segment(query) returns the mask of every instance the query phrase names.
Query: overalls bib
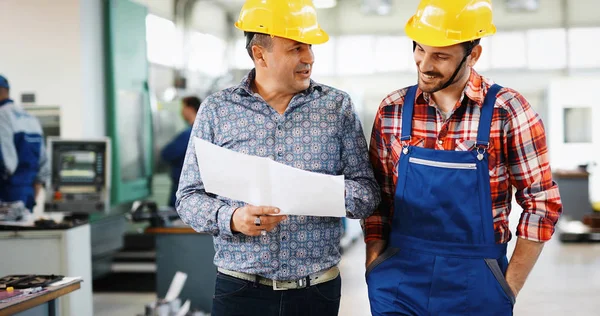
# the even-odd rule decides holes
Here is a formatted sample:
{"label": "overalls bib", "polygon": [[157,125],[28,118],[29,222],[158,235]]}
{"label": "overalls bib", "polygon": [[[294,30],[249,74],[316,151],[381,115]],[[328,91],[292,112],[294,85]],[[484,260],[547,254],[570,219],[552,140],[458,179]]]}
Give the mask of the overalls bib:
{"label": "overalls bib", "polygon": [[[394,203],[394,213],[388,248],[367,269],[367,279],[372,315],[511,315],[515,298],[504,277],[508,263],[506,256],[506,244],[496,244],[494,234],[487,148],[489,140],[492,116],[497,93],[501,87],[495,84],[488,91],[481,111],[476,148],[470,151],[448,151],[408,146],[404,146],[398,164],[398,177]],[[402,117],[402,140],[405,144],[410,138],[412,127],[412,117],[417,89],[414,85],[408,91],[404,101]]]}

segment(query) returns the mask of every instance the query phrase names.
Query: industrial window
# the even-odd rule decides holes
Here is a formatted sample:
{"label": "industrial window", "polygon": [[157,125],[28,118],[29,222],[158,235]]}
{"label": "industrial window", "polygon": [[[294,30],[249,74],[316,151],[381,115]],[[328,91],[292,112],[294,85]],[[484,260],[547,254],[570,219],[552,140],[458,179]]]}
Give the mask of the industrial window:
{"label": "industrial window", "polygon": [[525,39],[525,32],[499,32],[490,38],[490,46],[491,68],[526,68],[526,59],[525,50],[526,46]]}
{"label": "industrial window", "polygon": [[149,14],[146,18],[146,29],[147,55],[149,62],[170,67],[178,67],[182,66],[183,62],[181,38],[177,32],[174,23],[167,19],[155,15]]}
{"label": "industrial window", "polygon": [[567,62],[566,31],[564,28],[558,28],[554,29],[536,29],[528,30],[526,34],[527,40],[527,60],[528,68],[533,69],[565,69]]}
{"label": "industrial window", "polygon": [[480,71],[484,71],[489,69],[490,68],[491,58],[490,59],[491,49],[490,44],[489,37],[485,37],[481,39],[480,44],[482,48],[482,53],[479,59],[474,67],[475,70]]}
{"label": "industrial window", "polygon": [[592,139],[592,110],[588,107],[577,107],[573,108],[564,108],[564,143],[591,143]]}
{"label": "industrial window", "polygon": [[254,68],[254,64],[251,58],[248,54],[246,48],[246,37],[239,37],[235,42],[233,58],[234,58],[233,62],[234,68],[239,69],[250,69]]}
{"label": "industrial window", "polygon": [[600,28],[597,27],[593,28],[572,28],[568,30],[569,60],[569,67],[574,68],[583,68],[600,67],[600,55],[594,47],[597,43],[597,39],[600,38]]}
{"label": "industrial window", "polygon": [[338,75],[371,74],[375,72],[375,63],[374,52],[375,36],[359,35],[357,36],[342,36],[338,37],[337,57],[336,61],[337,71]]}
{"label": "industrial window", "polygon": [[328,76],[335,75],[336,71],[335,66],[335,60],[336,38],[330,37],[329,41],[323,44],[313,45],[312,48],[314,55],[315,60],[314,67],[312,73],[315,75],[324,75]]}
{"label": "industrial window", "polygon": [[[226,62],[226,43],[221,39],[213,35],[196,32],[192,32],[190,35],[190,53],[188,57],[188,68],[194,71],[197,71],[215,77],[223,75],[227,71]],[[247,59],[250,58],[246,55]]]}
{"label": "industrial window", "polygon": [[412,50],[412,40],[405,36],[380,36],[376,38],[375,45],[375,70],[378,72],[384,72],[405,71],[415,67],[415,65]]}

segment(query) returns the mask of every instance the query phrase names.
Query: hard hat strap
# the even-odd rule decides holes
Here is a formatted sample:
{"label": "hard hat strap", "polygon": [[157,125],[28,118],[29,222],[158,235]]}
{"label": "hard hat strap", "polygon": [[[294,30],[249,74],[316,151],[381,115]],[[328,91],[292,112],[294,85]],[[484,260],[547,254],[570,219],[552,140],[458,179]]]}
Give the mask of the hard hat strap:
{"label": "hard hat strap", "polygon": [[453,74],[450,78],[439,90],[442,90],[448,87],[453,81],[457,75],[466,59],[469,56],[467,55],[464,56],[461,62]]}
{"label": "hard hat strap", "polygon": [[[475,41],[471,41],[470,43],[469,41],[469,47],[467,48],[466,53],[461,62],[449,80],[444,84],[440,90],[442,90],[448,87],[453,81],[462,67],[467,58],[471,53],[473,49],[477,44]],[[415,45],[414,43],[413,46]]]}

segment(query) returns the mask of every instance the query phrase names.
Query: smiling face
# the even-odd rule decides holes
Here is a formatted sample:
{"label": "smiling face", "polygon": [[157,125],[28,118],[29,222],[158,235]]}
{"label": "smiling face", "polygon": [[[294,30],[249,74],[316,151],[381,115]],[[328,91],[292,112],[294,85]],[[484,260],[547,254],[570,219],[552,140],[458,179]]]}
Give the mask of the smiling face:
{"label": "smiling face", "polygon": [[462,59],[465,57],[465,46],[461,44],[445,47],[435,47],[423,45],[416,43],[414,51],[414,57],[418,72],[418,85],[421,90],[428,93],[433,93],[443,89],[446,84],[452,77],[457,68],[460,67],[456,75],[452,80],[449,86],[461,82],[464,77],[469,75],[470,71],[469,67],[473,66],[479,57],[481,52],[481,45],[475,46],[470,55],[465,62],[461,64]]}
{"label": "smiling face", "polygon": [[271,50],[261,49],[259,54],[254,54],[255,57],[262,58],[265,64],[261,64],[265,73],[272,83],[276,90],[283,92],[295,94],[307,89],[310,84],[310,80],[314,58],[311,45],[284,38],[273,37]]}

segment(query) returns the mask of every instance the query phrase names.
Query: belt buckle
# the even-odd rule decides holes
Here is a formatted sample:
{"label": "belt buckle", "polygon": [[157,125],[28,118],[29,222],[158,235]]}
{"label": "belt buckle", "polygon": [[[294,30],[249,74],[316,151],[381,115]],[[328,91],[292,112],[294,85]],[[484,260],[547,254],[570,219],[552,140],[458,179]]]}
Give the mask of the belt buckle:
{"label": "belt buckle", "polygon": [[[293,282],[297,285],[296,289],[299,289],[306,288],[307,284],[306,278],[303,278]],[[290,288],[283,287],[279,287],[278,288],[277,283],[279,281],[273,280],[273,290],[277,291],[282,290],[289,290]]]}
{"label": "belt buckle", "polygon": [[288,290],[288,288],[282,287],[277,287],[277,282],[279,281],[275,280],[272,280],[273,284],[273,290],[277,291],[284,290]]}

